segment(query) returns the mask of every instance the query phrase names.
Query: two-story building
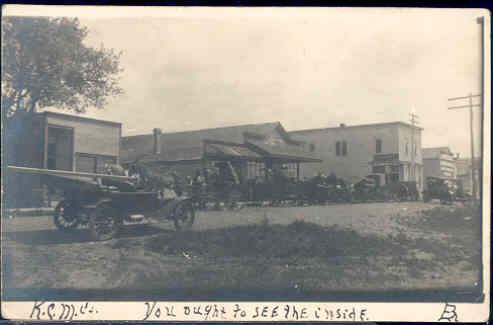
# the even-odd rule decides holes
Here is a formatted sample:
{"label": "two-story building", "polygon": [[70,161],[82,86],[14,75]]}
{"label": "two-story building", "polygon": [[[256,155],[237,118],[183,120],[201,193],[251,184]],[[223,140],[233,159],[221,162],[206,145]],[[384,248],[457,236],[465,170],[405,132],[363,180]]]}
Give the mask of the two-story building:
{"label": "two-story building", "polygon": [[423,181],[423,168],[421,148],[421,136],[422,128],[401,122],[356,125],[349,126],[342,124],[338,127],[333,127],[293,131],[289,133],[294,139],[305,142],[311,152],[322,160],[322,163],[304,165],[301,171],[302,177],[310,177],[318,173],[328,174],[332,173],[353,183],[370,174],[375,173],[384,174],[386,182],[399,181],[416,181],[420,190],[422,189]]}
{"label": "two-story building", "polygon": [[456,168],[456,158],[451,151],[449,147],[434,147],[432,148],[423,148],[423,174],[425,178],[430,177],[442,178],[447,179],[455,179],[457,175]]}

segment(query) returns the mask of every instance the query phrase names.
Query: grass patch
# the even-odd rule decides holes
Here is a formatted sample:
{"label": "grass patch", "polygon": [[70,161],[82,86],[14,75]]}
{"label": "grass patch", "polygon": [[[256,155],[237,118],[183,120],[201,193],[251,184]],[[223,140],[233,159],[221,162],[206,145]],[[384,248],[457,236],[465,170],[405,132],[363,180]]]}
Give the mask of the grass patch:
{"label": "grass patch", "polygon": [[189,254],[196,256],[245,257],[251,256],[256,257],[279,258],[336,257],[341,256],[370,256],[379,254],[394,253],[402,251],[402,247],[395,245],[380,237],[368,235],[362,235],[352,230],[340,228],[336,226],[326,227],[302,221],[296,221],[288,225],[271,225],[266,223],[195,232],[169,233],[153,239],[145,244],[151,250],[168,255],[176,255]]}
{"label": "grass patch", "polygon": [[423,211],[422,216],[417,224],[420,228],[447,233],[453,235],[458,235],[459,237],[472,236],[479,238],[481,231],[481,212],[478,205],[467,205],[463,206],[437,207]]}
{"label": "grass patch", "polygon": [[[466,205],[462,206],[442,206],[423,211],[419,216],[410,222],[410,225],[423,231],[423,237],[418,239],[411,239],[403,234],[389,238],[393,240],[403,247],[433,254],[435,257],[433,262],[420,260],[420,264],[431,264],[441,262],[450,265],[455,263],[464,262],[468,263],[467,267],[474,268],[478,267],[481,262],[480,248],[481,246],[481,212],[479,206],[475,205]],[[434,234],[439,236],[434,238]]]}

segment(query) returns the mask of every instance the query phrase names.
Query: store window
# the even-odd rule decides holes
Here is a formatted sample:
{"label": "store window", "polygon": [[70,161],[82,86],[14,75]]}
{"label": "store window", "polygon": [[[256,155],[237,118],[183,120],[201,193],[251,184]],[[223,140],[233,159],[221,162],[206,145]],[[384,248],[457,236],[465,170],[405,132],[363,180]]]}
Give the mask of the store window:
{"label": "store window", "polygon": [[282,170],[284,175],[287,177],[291,178],[295,178],[296,176],[296,164],[292,163],[286,163],[281,166],[281,170]]}
{"label": "store window", "polygon": [[263,162],[248,161],[247,166],[248,179],[263,178],[265,177],[265,166]]}

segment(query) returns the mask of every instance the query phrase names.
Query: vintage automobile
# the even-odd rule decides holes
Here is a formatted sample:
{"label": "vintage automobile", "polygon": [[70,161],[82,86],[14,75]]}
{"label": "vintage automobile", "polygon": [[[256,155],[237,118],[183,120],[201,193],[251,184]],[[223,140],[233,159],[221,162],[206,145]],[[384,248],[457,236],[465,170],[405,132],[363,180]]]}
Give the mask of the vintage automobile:
{"label": "vintage automobile", "polygon": [[174,195],[170,189],[150,189],[142,186],[142,178],[117,175],[112,175],[41,169],[9,166],[9,170],[16,172],[37,174],[41,175],[42,182],[48,187],[63,191],[63,198],[56,206],[53,217],[54,223],[58,229],[68,231],[88,224],[91,235],[94,240],[109,240],[115,236],[125,220],[131,220],[132,216],[141,215],[163,221],[173,221],[177,231],[191,228],[195,218],[195,213],[191,199],[186,197]]}
{"label": "vintage automobile", "polygon": [[353,191],[353,197],[354,201],[359,202],[380,201],[384,202],[391,201],[417,201],[419,198],[419,194],[416,182],[408,181],[397,181],[385,183],[384,178],[385,174],[370,174],[354,184]]}
{"label": "vintage automobile", "polygon": [[442,204],[450,204],[456,201],[466,201],[472,197],[464,191],[462,183],[458,181],[453,179],[449,179],[434,177],[426,177],[426,189],[423,193],[423,199],[426,203],[434,199],[439,199]]}
{"label": "vintage automobile", "polygon": [[354,202],[364,202],[377,200],[379,194],[378,185],[377,181],[373,178],[368,176],[363,178],[359,181],[354,184],[352,190],[352,194]]}

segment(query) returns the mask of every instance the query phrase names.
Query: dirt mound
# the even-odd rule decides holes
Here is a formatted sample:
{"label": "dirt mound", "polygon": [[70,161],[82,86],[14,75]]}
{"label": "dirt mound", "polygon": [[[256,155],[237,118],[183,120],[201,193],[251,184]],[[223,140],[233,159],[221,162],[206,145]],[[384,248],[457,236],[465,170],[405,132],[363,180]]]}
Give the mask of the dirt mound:
{"label": "dirt mound", "polygon": [[196,232],[170,233],[153,239],[146,243],[147,248],[168,255],[175,255],[190,254],[196,256],[231,256],[236,257],[247,256],[270,257],[318,257],[351,256],[365,256],[395,252],[399,248],[376,236],[362,235],[352,230],[340,228],[336,226],[325,227],[312,223],[301,221],[296,221],[288,225],[257,224]]}

